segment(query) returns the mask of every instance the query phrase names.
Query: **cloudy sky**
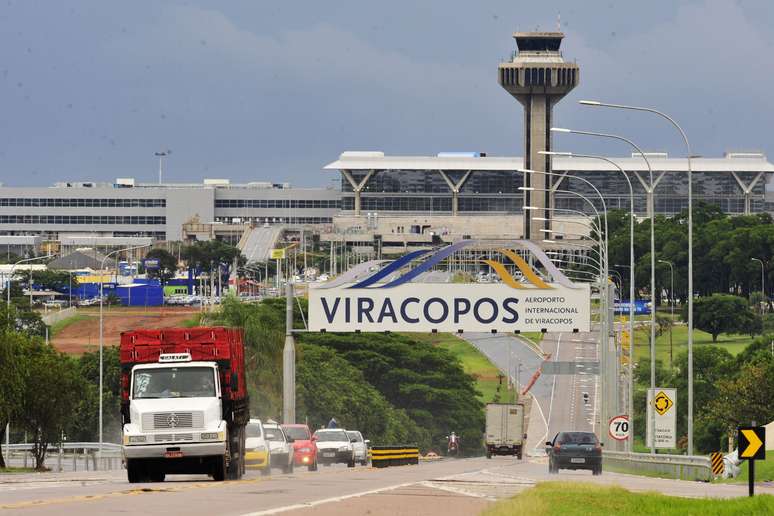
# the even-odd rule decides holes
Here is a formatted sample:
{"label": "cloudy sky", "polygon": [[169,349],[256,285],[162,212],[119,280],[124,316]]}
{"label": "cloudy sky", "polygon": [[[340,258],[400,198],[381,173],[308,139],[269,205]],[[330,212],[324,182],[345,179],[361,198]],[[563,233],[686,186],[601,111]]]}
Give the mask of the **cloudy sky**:
{"label": "cloudy sky", "polygon": [[[320,169],[345,150],[382,150],[389,154],[430,154],[452,150],[478,150],[494,155],[522,155],[522,107],[496,84],[496,66],[516,47],[511,35],[515,30],[555,30],[560,14],[564,57],[579,62],[582,82],[556,109],[557,124],[573,128],[610,131],[629,136],[649,150],[682,152],[676,132],[652,116],[581,107],[575,101],[585,98],[658,107],[682,122],[698,154],[716,157],[729,150],[759,150],[774,156],[771,124],[774,113],[774,3],[768,0],[592,1],[331,0],[155,1],[4,0],[0,8],[0,180],[7,185],[46,185],[62,179],[105,180],[126,176],[153,182],[158,174],[154,151],[170,148],[173,152],[165,166],[165,180],[198,181],[205,177],[226,177],[236,181],[274,180],[309,186],[330,184],[333,175]],[[612,143],[561,135],[555,139],[555,148],[623,155],[629,150]]]}

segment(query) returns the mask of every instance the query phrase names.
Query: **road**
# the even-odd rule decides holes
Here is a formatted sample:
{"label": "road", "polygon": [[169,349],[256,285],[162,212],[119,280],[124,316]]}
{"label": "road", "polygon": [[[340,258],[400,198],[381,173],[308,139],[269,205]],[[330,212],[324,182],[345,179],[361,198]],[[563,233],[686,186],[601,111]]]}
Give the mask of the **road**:
{"label": "road", "polygon": [[[598,376],[579,368],[576,374],[542,374],[530,389],[534,401],[528,434],[528,448],[534,454],[540,455],[545,442],[561,430],[592,431],[596,409]],[[504,334],[466,333],[462,336],[488,357],[493,364],[506,374],[510,369],[512,377],[518,377],[521,390],[527,385],[534,373],[540,369],[546,356],[551,355],[548,360],[558,362],[586,362],[598,360],[596,338],[596,333],[545,333],[538,350],[520,337]],[[520,363],[521,367],[520,375],[515,372]],[[588,398],[584,400],[583,393],[588,393]],[[542,428],[538,424],[542,420]]]}
{"label": "road", "polygon": [[[361,467],[352,469],[335,466],[321,469],[317,472],[299,471],[291,475],[276,474],[265,478],[250,470],[243,480],[218,483],[201,476],[194,477],[170,476],[170,482],[128,485],[123,471],[88,473],[60,473],[0,475],[0,513],[4,514],[78,516],[127,513],[206,515],[252,515],[282,513],[297,515],[409,514],[454,516],[479,513],[495,500],[514,495],[542,480],[566,480],[620,485],[635,491],[656,491],[671,495],[725,497],[746,496],[746,485],[721,485],[605,473],[600,477],[594,477],[587,471],[563,471],[558,475],[548,475],[544,457],[521,461],[508,457],[497,457],[490,460],[480,458],[426,462],[419,465],[380,469]],[[774,494],[774,486],[760,486],[755,490],[760,493]]]}

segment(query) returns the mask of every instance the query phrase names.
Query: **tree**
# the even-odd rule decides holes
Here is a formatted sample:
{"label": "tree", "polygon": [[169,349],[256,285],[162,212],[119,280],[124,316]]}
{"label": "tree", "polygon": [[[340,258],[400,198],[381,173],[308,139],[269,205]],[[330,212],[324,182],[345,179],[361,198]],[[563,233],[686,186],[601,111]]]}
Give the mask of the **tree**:
{"label": "tree", "polygon": [[767,362],[763,361],[756,361],[746,364],[735,378],[723,379],[718,383],[718,396],[709,403],[707,410],[712,415],[713,419],[723,424],[731,442],[738,426],[750,424],[752,420],[763,424],[769,420],[774,412],[774,384],[771,380],[774,376],[774,359]]}
{"label": "tree", "polygon": [[[99,409],[99,351],[85,353],[78,358],[76,368],[83,385],[83,391],[67,430],[71,441],[98,441]],[[106,346],[103,351],[103,411],[104,425],[103,434],[106,441],[120,442],[121,436],[120,411],[120,385],[121,379],[119,353],[119,348],[115,346]]]}
{"label": "tree", "polygon": [[[0,442],[4,440],[6,427],[9,422],[18,419],[21,406],[20,400],[23,392],[27,366],[26,359],[25,347],[29,345],[29,339],[22,334],[12,331],[1,331],[0,336],[0,394]],[[0,468],[5,468],[5,463],[0,448]]]}
{"label": "tree", "polygon": [[381,444],[398,444],[421,443],[427,445],[429,441],[427,433],[419,429],[404,411],[396,409],[389,403],[379,391],[366,381],[361,372],[329,348],[302,343],[300,347],[300,357],[297,374],[298,390],[298,411],[300,418],[308,420],[313,428],[323,426],[333,416],[345,428],[356,428],[374,442]]}
{"label": "tree", "polygon": [[[722,333],[748,333],[750,328],[755,325],[755,316],[749,309],[747,302],[742,297],[724,294],[714,294],[708,297],[700,297],[694,301],[694,324],[696,328],[711,334],[713,342],[717,342],[717,337]],[[687,304],[684,304],[682,316],[683,320],[687,320]]]}
{"label": "tree", "polygon": [[25,430],[33,436],[33,453],[36,469],[40,470],[44,469],[45,457],[49,443],[59,441],[62,432],[70,421],[82,392],[82,382],[78,375],[74,358],[56,351],[38,340],[28,347],[28,368],[24,383],[19,418]]}
{"label": "tree", "polygon": [[189,265],[206,272],[209,272],[219,264],[231,265],[236,257],[239,266],[245,264],[245,259],[240,250],[236,247],[218,240],[210,240],[208,241],[198,241],[182,249],[181,256]]}
{"label": "tree", "polygon": [[59,292],[69,292],[70,286],[74,289],[78,286],[78,277],[65,271],[46,269],[47,270],[34,271],[32,275],[33,283],[41,287],[46,290],[51,290]]}
{"label": "tree", "polygon": [[[693,357],[694,403],[697,410],[697,414],[695,430],[695,445],[702,451],[716,451],[724,430],[713,423],[711,418],[707,418],[705,409],[711,401],[718,397],[718,385],[724,379],[732,377],[737,372],[737,366],[734,357],[724,348],[716,346],[694,346]],[[687,350],[677,354],[674,364],[674,368],[671,378],[666,379],[667,384],[677,389],[677,407],[687,407],[688,379],[688,365]],[[681,409],[676,412],[677,420],[677,436],[687,435],[687,411]]]}
{"label": "tree", "polygon": [[145,259],[157,259],[159,263],[159,268],[146,268],[146,274],[152,278],[159,278],[163,284],[175,276],[177,269],[178,261],[176,257],[164,249],[156,248],[148,252]]}
{"label": "tree", "polygon": [[16,303],[12,303],[9,308],[5,303],[0,303],[0,325],[5,327],[5,331],[20,332],[32,336],[45,336],[46,332],[46,326],[38,312],[30,310],[28,304],[20,307]]}

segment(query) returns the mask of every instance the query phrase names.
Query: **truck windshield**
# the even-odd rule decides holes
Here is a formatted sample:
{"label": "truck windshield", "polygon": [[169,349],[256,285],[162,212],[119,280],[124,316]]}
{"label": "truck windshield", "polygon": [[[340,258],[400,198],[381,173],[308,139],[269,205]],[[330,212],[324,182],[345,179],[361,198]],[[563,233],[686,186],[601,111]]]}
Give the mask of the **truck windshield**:
{"label": "truck windshield", "polygon": [[210,367],[171,367],[167,368],[140,369],[134,372],[133,387],[133,398],[138,399],[209,397],[216,397],[214,370]]}

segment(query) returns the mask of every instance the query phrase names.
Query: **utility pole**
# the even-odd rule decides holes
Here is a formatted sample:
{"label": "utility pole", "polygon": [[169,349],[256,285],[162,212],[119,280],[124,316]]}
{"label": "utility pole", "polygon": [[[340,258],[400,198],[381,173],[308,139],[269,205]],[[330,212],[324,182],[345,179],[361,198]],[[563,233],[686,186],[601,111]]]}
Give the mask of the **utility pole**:
{"label": "utility pole", "polygon": [[293,333],[293,286],[289,281],[286,285],[286,332],[285,343],[283,353],[283,424],[295,424],[295,345]]}

